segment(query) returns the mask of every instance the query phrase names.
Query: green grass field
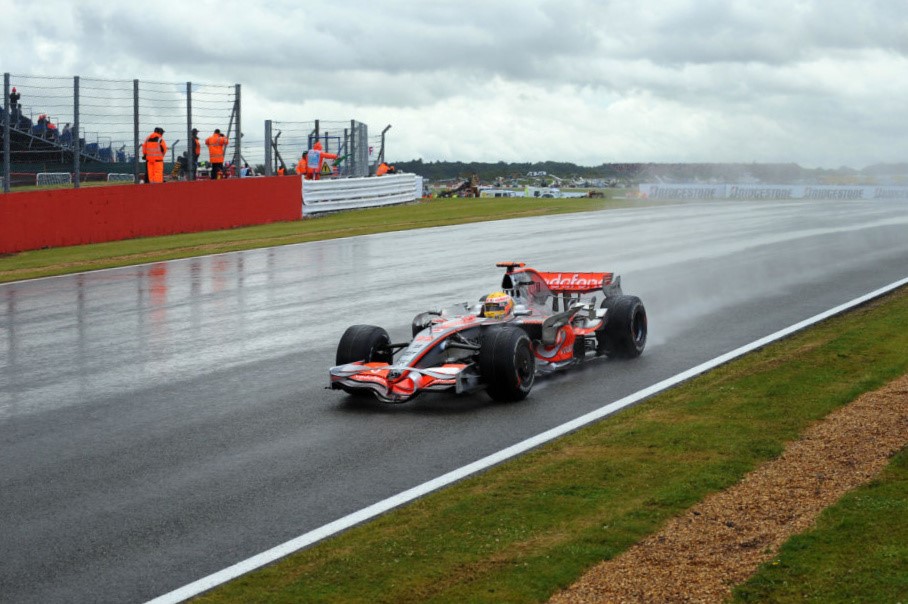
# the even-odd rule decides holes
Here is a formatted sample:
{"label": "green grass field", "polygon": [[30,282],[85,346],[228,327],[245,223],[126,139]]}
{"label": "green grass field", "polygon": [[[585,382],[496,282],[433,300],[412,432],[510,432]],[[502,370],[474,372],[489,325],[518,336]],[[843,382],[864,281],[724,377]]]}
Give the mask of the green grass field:
{"label": "green grass field", "polygon": [[[522,457],[422,499],[201,596],[207,602],[539,602],[577,578],[590,564],[616,555],[710,493],[728,487],[761,462],[773,458],[810,423],[858,396],[908,371],[908,293],[904,290],[741,359]],[[903,451],[884,475],[827,511],[814,531],[791,540],[776,560],[735,593],[739,601],[891,602],[908,600],[908,462]],[[459,200],[435,201],[220,232],[145,239],[23,253],[0,258],[0,282],[11,280],[197,255],[394,230],[639,205],[636,201],[586,200]]]}

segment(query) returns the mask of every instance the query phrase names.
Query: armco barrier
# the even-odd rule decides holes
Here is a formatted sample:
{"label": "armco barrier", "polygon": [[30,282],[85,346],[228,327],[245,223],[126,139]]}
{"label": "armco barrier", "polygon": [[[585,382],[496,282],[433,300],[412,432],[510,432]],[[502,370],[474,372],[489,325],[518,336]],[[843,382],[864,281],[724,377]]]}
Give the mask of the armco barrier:
{"label": "armco barrier", "polygon": [[302,181],[303,215],[359,208],[373,207],[411,202],[422,197],[423,182],[421,177],[411,174],[399,174],[376,177],[313,181]]}
{"label": "armco barrier", "polygon": [[229,228],[300,219],[300,179],[292,177],[260,177],[211,181],[179,182],[150,185],[128,185],[13,193],[0,196],[0,253],[13,253],[27,250]]}

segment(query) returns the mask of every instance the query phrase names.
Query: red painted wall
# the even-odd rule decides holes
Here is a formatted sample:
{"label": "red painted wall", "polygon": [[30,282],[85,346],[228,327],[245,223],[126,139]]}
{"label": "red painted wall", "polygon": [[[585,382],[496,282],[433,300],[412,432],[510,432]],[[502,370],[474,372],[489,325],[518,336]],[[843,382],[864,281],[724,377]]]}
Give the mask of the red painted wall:
{"label": "red painted wall", "polygon": [[258,177],[157,184],[112,186],[16,193],[0,195],[0,253],[10,253],[47,247],[57,247],[144,237],[214,230],[282,221],[300,220],[302,216],[301,180],[297,177]]}

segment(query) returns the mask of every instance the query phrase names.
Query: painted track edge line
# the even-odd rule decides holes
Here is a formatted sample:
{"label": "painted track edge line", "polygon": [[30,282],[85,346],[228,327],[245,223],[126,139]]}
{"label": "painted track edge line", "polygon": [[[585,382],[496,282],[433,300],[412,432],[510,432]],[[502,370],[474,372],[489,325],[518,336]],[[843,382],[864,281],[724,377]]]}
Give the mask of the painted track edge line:
{"label": "painted track edge line", "polygon": [[315,543],[455,482],[486,469],[569,433],[642,400],[801,330],[891,292],[908,284],[907,277],[733,350],[620,399],[591,412],[469,464],[329,523],[275,547],[147,602],[146,604],[175,604],[205,592],[242,575],[267,565]]}

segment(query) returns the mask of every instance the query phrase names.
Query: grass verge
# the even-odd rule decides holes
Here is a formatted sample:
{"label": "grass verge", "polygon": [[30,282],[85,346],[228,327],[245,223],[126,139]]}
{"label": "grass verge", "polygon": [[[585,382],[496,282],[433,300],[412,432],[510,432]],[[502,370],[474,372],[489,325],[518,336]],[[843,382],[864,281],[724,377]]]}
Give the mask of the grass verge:
{"label": "grass verge", "polygon": [[[729,487],[757,465],[780,454],[785,443],[836,408],[908,371],[908,290],[903,290],[764,349],[510,462],[424,498],[201,596],[202,602],[539,602],[574,581],[590,565],[618,554],[708,494]],[[825,567],[818,560],[842,556],[838,568],[852,567],[865,554],[835,525],[827,532],[834,545],[828,554],[791,544],[782,556],[785,570],[797,568],[801,575],[788,581],[806,581],[803,575],[821,576]],[[869,514],[905,509],[904,454],[880,483],[892,487],[861,490]],[[882,530],[874,536],[882,555],[904,560],[905,522],[899,530]],[[776,575],[738,593],[749,601],[776,601]],[[836,591],[828,601],[849,599]],[[874,581],[870,571],[863,580]]]}
{"label": "grass verge", "polygon": [[137,239],[87,245],[29,251],[0,257],[0,282],[4,282],[226,252],[383,232],[515,218],[600,210],[641,205],[639,200],[512,198],[508,199],[448,199],[428,200],[409,205],[377,208],[333,214],[310,219],[217,231]]}

